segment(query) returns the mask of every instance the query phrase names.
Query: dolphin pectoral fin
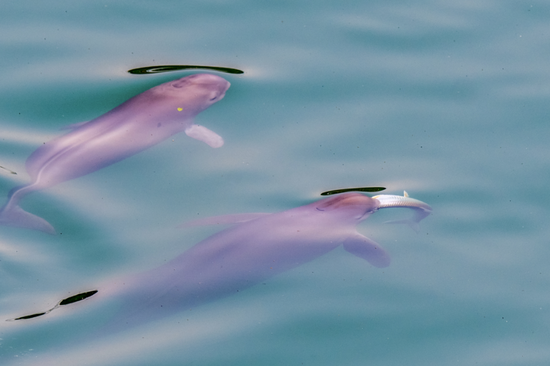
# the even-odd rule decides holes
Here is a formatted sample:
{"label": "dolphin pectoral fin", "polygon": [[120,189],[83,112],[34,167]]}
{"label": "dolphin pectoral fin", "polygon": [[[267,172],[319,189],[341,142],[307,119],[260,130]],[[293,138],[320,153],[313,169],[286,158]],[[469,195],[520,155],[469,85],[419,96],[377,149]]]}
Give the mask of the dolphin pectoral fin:
{"label": "dolphin pectoral fin", "polygon": [[271,214],[269,213],[247,213],[243,214],[236,214],[216,216],[199,219],[187,222],[182,224],[177,227],[182,228],[197,226],[216,225],[221,225],[238,224],[254,220]]}
{"label": "dolphin pectoral fin", "polygon": [[184,130],[188,136],[206,143],[213,148],[218,148],[223,146],[224,142],[223,138],[205,127],[200,125],[193,124]]}
{"label": "dolphin pectoral fin", "polygon": [[389,266],[391,259],[389,255],[379,244],[368,238],[358,233],[357,233],[345,239],[343,246],[345,250],[367,261],[374,266],[380,268]]}
{"label": "dolphin pectoral fin", "polygon": [[31,229],[41,231],[52,235],[56,234],[55,230],[52,225],[42,218],[25,211],[20,207],[16,205],[11,206],[5,206],[0,212],[0,225],[18,227]]}

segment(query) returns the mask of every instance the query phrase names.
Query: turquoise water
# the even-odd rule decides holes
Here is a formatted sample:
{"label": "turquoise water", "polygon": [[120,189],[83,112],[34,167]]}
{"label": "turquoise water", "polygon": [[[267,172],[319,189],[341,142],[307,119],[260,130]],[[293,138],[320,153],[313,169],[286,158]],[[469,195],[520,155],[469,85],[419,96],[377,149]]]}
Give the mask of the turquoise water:
{"label": "turquoise water", "polygon": [[546,2],[500,1],[345,2],[273,1],[37,2],[7,1],[0,15],[0,165],[17,173],[0,170],[0,197],[27,180],[24,160],[41,144],[62,133],[61,127],[97,117],[144,90],[197,71],[144,75],[128,75],[129,68],[169,64],[204,64],[242,69],[243,75],[218,74],[232,83],[224,99],[199,115],[196,121],[224,137],[225,145],[217,150],[181,134],[119,163],[25,198],[23,208],[46,219],[56,228],[58,235],[0,226],[0,319],[6,319],[49,309],[61,299],[119,277],[157,267],[217,231],[217,227],[178,229],[179,224],[199,217],[246,212],[278,212],[315,201],[323,190],[357,186],[385,186],[389,195],[405,191],[435,208],[417,233],[406,226],[383,225],[384,221],[407,214],[394,209],[378,212],[358,227],[360,232],[379,242],[392,255],[392,266],[380,270],[340,249],[234,296],[118,334],[81,341],[108,315],[84,301],[29,321],[0,323],[0,357],[3,365],[36,365],[51,361],[58,365],[547,365],[550,360],[549,230],[547,194],[550,120],[549,24],[550,6]]}

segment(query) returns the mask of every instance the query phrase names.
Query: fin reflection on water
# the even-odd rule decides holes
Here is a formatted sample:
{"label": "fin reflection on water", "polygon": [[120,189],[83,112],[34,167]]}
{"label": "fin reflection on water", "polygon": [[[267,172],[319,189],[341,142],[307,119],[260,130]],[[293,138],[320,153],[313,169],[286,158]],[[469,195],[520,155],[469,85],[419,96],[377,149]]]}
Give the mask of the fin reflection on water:
{"label": "fin reflection on water", "polygon": [[242,74],[245,72],[238,69],[223,67],[212,66],[190,65],[160,65],[158,66],[150,66],[132,69],[127,71],[132,74],[147,74],[167,72],[182,70],[196,69],[200,69],[217,71],[232,74]]}
{"label": "fin reflection on water", "polygon": [[98,292],[97,290],[92,290],[94,291],[90,291],[82,293],[66,298],[62,300],[56,305],[52,308],[44,312],[23,316],[12,319],[8,319],[7,321],[23,320],[30,319],[47,314],[60,306],[68,305],[69,304],[80,301],[92,296]]}
{"label": "fin reflection on water", "polygon": [[2,169],[10,173],[15,175],[17,174],[16,172],[6,168],[2,166],[0,166],[0,169]]}
{"label": "fin reflection on water", "polygon": [[347,188],[328,191],[321,193],[322,196],[329,195],[337,194],[347,192],[357,191],[364,192],[378,192],[382,191],[386,189],[385,187],[359,187],[355,188]]}

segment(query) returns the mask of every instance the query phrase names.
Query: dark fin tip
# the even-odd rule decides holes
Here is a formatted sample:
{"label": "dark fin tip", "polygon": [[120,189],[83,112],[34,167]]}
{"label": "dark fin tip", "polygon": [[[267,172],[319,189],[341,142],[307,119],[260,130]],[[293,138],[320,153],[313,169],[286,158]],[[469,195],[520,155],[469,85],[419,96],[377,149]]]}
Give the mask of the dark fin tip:
{"label": "dark fin tip", "polygon": [[59,305],[66,305],[83,300],[89,297],[90,297],[98,292],[97,290],[81,293],[67,298],[59,302]]}
{"label": "dark fin tip", "polygon": [[212,70],[232,74],[242,74],[245,72],[238,69],[223,67],[212,66],[190,65],[159,65],[157,66],[150,66],[132,69],[127,71],[132,74],[147,74],[167,72],[180,70],[197,69],[201,69]]}
{"label": "dark fin tip", "polygon": [[349,188],[333,190],[324,192],[319,195],[325,196],[328,195],[336,194],[353,191],[368,192],[378,192],[382,191],[386,189],[385,187],[358,187],[356,188]]}

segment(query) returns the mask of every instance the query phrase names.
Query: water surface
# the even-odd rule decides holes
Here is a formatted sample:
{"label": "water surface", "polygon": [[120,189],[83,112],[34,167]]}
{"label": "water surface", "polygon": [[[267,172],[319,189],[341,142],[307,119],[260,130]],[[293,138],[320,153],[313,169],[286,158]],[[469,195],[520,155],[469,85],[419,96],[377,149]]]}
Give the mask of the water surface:
{"label": "water surface", "polygon": [[217,73],[233,84],[222,101],[198,116],[197,121],[222,135],[226,144],[215,150],[182,134],[108,168],[27,197],[23,208],[47,219],[60,232],[56,237],[14,228],[0,228],[0,316],[5,319],[49,309],[59,301],[111,278],[155,268],[220,229],[215,227],[176,229],[177,224],[196,218],[233,213],[282,211],[314,201],[322,191],[348,187],[385,186],[387,195],[405,191],[435,208],[418,233],[405,226],[382,225],[400,212],[377,212],[358,229],[390,251],[393,261],[389,268],[377,269],[340,249],[240,294],[130,331],[84,344],[70,343],[110,315],[81,302],[24,323],[6,322],[0,326],[0,360],[7,365],[37,364],[56,356],[58,365],[314,365],[473,365],[545,365],[550,361],[549,243],[547,198],[550,77],[548,70],[550,6],[544,2],[385,1],[309,2],[206,1],[186,2],[40,2],[23,0],[4,4],[0,20],[0,77],[0,165],[18,174],[0,168],[0,196],[26,181],[25,160],[38,146],[63,132],[61,126],[93,119],[148,88],[198,71],[132,75],[126,70],[153,65],[216,65],[243,70],[244,75]]}

